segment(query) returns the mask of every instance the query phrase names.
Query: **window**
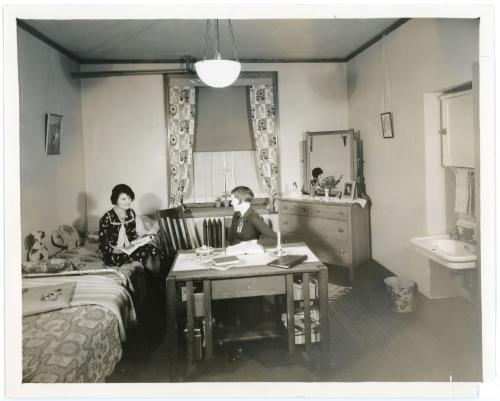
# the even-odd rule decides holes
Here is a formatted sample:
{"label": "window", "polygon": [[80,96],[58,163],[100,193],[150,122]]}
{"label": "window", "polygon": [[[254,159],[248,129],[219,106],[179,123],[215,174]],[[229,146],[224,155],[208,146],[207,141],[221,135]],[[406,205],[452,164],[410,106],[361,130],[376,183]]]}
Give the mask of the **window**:
{"label": "window", "polygon": [[195,203],[212,202],[225,191],[229,192],[235,187],[239,185],[245,185],[252,189],[256,198],[265,198],[269,196],[264,183],[258,176],[257,171],[254,151],[230,151],[228,152],[197,152],[193,153],[193,164],[191,175],[194,178],[190,184],[189,190],[184,197],[184,203]]}

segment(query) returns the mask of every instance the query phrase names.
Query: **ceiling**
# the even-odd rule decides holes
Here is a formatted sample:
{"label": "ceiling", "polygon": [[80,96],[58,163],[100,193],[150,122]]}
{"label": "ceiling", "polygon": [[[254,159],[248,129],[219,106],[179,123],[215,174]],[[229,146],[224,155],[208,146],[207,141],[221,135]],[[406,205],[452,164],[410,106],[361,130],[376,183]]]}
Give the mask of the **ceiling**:
{"label": "ceiling", "polygon": [[[81,63],[133,61],[168,61],[180,60],[188,54],[195,59],[202,59],[204,55],[206,20],[197,19],[145,20],[132,20],[20,20],[17,24]],[[236,49],[240,60],[245,62],[288,61],[346,61],[388,32],[400,25],[404,20],[390,19],[240,19],[232,21],[236,42]],[[220,46],[223,58],[233,58],[233,54],[227,20],[219,20]],[[209,55],[213,57],[214,32],[212,28]]]}

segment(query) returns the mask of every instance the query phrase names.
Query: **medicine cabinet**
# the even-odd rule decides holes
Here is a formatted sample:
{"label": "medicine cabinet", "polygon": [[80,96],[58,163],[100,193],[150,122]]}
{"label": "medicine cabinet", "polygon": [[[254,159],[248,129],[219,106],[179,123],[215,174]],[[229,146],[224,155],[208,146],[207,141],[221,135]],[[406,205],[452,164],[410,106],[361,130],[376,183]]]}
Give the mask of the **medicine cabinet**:
{"label": "medicine cabinet", "polygon": [[442,149],[442,158],[443,166],[449,166],[474,168],[475,143],[474,138],[473,107],[473,95],[472,90],[463,91],[444,95],[440,97],[441,103],[441,123]]}

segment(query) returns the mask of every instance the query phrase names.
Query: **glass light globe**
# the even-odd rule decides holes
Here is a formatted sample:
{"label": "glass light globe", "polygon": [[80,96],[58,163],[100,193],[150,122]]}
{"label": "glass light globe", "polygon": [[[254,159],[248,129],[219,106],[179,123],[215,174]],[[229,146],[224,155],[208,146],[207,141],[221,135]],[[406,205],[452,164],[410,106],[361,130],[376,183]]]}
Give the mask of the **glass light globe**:
{"label": "glass light globe", "polygon": [[195,69],[200,79],[207,85],[211,87],[220,88],[226,87],[235,82],[238,77],[241,70],[241,64],[237,61],[221,59],[213,59],[209,60],[206,60],[195,62]]}

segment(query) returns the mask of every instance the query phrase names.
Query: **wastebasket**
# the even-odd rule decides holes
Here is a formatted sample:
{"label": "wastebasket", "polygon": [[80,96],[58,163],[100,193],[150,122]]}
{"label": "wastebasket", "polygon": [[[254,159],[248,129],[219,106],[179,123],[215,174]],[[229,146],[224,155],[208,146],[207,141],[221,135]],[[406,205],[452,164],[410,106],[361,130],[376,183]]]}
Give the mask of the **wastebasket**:
{"label": "wastebasket", "polygon": [[384,279],[384,282],[391,301],[391,308],[394,312],[403,313],[407,313],[412,311],[415,309],[416,299],[415,297],[416,283],[410,279],[393,276]]}

